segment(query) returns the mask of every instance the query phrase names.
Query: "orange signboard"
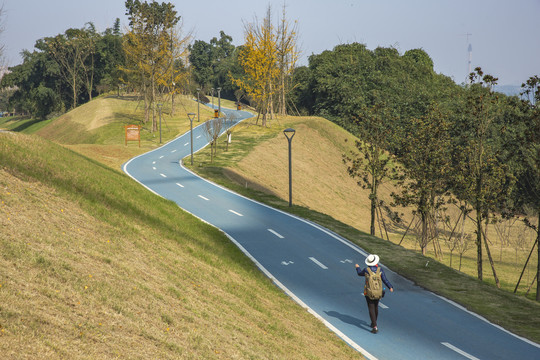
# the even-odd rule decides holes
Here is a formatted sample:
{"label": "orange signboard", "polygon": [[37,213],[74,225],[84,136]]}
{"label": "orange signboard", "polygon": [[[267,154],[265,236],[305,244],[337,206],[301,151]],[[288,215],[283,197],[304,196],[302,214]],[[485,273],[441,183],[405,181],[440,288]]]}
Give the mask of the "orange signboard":
{"label": "orange signboard", "polygon": [[141,126],[137,125],[126,125],[125,128],[125,144],[127,147],[127,142],[130,141],[138,141],[139,143],[139,148],[140,146],[140,130]]}

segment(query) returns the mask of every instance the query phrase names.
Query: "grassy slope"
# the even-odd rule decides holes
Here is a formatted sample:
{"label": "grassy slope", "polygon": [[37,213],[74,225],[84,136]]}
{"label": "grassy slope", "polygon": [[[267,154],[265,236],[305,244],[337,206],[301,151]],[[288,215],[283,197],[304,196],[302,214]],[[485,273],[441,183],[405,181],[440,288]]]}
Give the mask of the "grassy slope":
{"label": "grassy slope", "polygon": [[39,137],[16,134],[0,133],[0,322],[0,352],[4,358],[123,358],[158,359],[304,358],[359,358],[356,353],[304,310],[300,308],[272,284],[222,233],[179,210],[176,205],[149,192],[123,174]]}

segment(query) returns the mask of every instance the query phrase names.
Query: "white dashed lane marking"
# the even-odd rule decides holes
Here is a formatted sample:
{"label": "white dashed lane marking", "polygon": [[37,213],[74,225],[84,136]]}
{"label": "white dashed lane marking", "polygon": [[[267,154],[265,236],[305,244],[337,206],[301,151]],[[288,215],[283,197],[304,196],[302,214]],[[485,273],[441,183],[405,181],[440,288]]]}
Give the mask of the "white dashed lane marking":
{"label": "white dashed lane marking", "polygon": [[441,344],[456,352],[465,357],[471,360],[481,360],[476,357],[472,355],[471,355],[464,351],[456,347],[449,343],[445,342],[441,342]]}
{"label": "white dashed lane marking", "polygon": [[270,232],[279,238],[281,239],[285,238],[282,235],[271,229],[266,229]]}
{"label": "white dashed lane marking", "polygon": [[311,259],[312,261],[323,269],[328,269],[328,267],[327,267],[323,264],[313,257],[309,257],[310,261]]}
{"label": "white dashed lane marking", "polygon": [[242,214],[230,209],[228,211],[236,215],[241,217],[243,216]]}

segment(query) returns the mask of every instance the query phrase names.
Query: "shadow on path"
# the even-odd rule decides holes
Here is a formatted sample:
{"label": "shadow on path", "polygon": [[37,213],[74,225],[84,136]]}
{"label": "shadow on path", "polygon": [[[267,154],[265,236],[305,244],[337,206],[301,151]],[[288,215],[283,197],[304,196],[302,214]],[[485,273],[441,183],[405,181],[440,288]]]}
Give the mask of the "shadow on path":
{"label": "shadow on path", "polygon": [[359,328],[369,332],[371,331],[371,328],[368,323],[364,321],[346,314],[342,314],[336,311],[325,311],[325,313],[329,316],[336,318],[345,323],[353,325]]}

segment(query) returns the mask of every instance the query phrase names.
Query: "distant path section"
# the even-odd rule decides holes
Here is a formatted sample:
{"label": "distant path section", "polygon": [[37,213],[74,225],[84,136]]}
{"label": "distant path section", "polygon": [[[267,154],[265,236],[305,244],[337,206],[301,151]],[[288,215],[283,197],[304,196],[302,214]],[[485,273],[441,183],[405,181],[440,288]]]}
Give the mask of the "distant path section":
{"label": "distant path section", "polygon": [[[540,360],[540,345],[513,334],[464,309],[459,305],[420,288],[386,268],[388,277],[396,291],[387,294],[380,303],[378,335],[370,333],[369,318],[363,293],[363,279],[356,275],[354,263],[363,264],[367,253],[349,241],[318,225],[246,198],[201,178],[184,167],[180,162],[185,158],[189,161],[191,145],[189,132],[157,149],[132,159],[123,165],[123,171],[149,190],[176,203],[184,210],[220,229],[278,286],[351,346],[370,359],[479,359],[484,360],[503,359]],[[194,152],[198,151],[208,144],[201,125],[193,129]],[[222,109],[224,113],[236,117],[236,123],[253,115],[247,112]]]}

